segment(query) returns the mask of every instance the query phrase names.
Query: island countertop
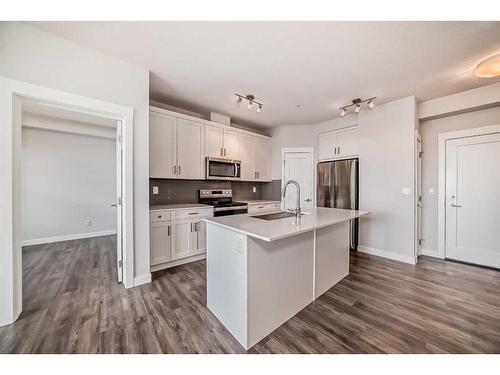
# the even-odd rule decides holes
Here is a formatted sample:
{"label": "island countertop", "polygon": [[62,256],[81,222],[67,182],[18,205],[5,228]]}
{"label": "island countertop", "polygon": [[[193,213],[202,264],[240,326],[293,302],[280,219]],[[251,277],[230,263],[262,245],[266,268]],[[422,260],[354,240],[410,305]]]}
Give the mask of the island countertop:
{"label": "island countertop", "polygon": [[217,217],[203,219],[208,223],[210,223],[266,241],[270,242],[310,231],[343,222],[348,221],[369,213],[368,211],[349,210],[343,209],[316,207],[303,209],[303,215],[298,219],[291,217],[274,220],[266,220],[253,217],[258,215],[254,214]]}

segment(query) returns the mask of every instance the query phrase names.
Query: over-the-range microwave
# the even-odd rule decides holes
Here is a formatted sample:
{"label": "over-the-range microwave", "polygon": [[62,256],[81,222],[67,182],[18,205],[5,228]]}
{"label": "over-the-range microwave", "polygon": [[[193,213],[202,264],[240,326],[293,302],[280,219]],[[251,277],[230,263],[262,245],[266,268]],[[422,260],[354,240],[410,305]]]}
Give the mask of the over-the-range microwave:
{"label": "over-the-range microwave", "polygon": [[211,157],[206,157],[206,180],[241,180],[241,161],[237,160],[217,158]]}

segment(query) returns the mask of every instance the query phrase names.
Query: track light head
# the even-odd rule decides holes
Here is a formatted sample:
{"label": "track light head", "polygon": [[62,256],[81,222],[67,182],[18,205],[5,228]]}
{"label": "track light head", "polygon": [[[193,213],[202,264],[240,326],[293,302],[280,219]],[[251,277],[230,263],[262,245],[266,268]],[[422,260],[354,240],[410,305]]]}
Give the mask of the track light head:
{"label": "track light head", "polygon": [[251,101],[249,101],[247,107],[248,110],[251,110],[253,105],[253,102]]}
{"label": "track light head", "polygon": [[236,103],[238,105],[242,102],[242,98],[239,96],[237,96]]}
{"label": "track light head", "polygon": [[263,105],[262,107],[262,104],[259,104],[256,111],[258,112],[256,113],[260,113],[262,109]]}
{"label": "track light head", "polygon": [[370,100],[369,100],[367,104],[370,109],[373,109],[375,106],[375,102],[374,104],[373,99],[372,99]]}
{"label": "track light head", "polygon": [[359,113],[360,112],[360,108],[361,108],[359,103],[355,105],[354,111],[355,113]]}
{"label": "track light head", "polygon": [[346,113],[346,109],[344,108],[342,108],[340,114],[341,117],[345,117]]}

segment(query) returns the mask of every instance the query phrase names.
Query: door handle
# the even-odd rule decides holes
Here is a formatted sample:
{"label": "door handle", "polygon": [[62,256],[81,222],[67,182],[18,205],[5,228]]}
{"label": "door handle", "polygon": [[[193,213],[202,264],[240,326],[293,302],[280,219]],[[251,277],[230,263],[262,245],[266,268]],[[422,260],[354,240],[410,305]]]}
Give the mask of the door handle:
{"label": "door handle", "polygon": [[117,207],[117,204],[111,204],[111,207]]}
{"label": "door handle", "polygon": [[171,227],[169,224],[167,227],[167,235],[170,236],[171,234]]}
{"label": "door handle", "polygon": [[306,200],[305,198],[305,202],[310,202],[313,200],[309,198],[307,198]]}
{"label": "door handle", "polygon": [[457,205],[453,203],[450,204],[451,207],[455,207],[459,208],[463,206],[459,205]]}

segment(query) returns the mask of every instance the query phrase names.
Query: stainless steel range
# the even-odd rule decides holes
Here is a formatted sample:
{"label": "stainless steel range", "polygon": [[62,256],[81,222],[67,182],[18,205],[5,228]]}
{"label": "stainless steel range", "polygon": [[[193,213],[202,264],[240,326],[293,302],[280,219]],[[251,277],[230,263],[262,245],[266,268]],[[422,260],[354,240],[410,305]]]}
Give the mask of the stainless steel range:
{"label": "stainless steel range", "polygon": [[221,189],[217,190],[205,189],[200,189],[199,192],[199,203],[210,205],[214,207],[214,217],[225,216],[242,214],[246,214],[248,211],[248,207],[247,203],[237,202],[232,201],[232,189]]}

